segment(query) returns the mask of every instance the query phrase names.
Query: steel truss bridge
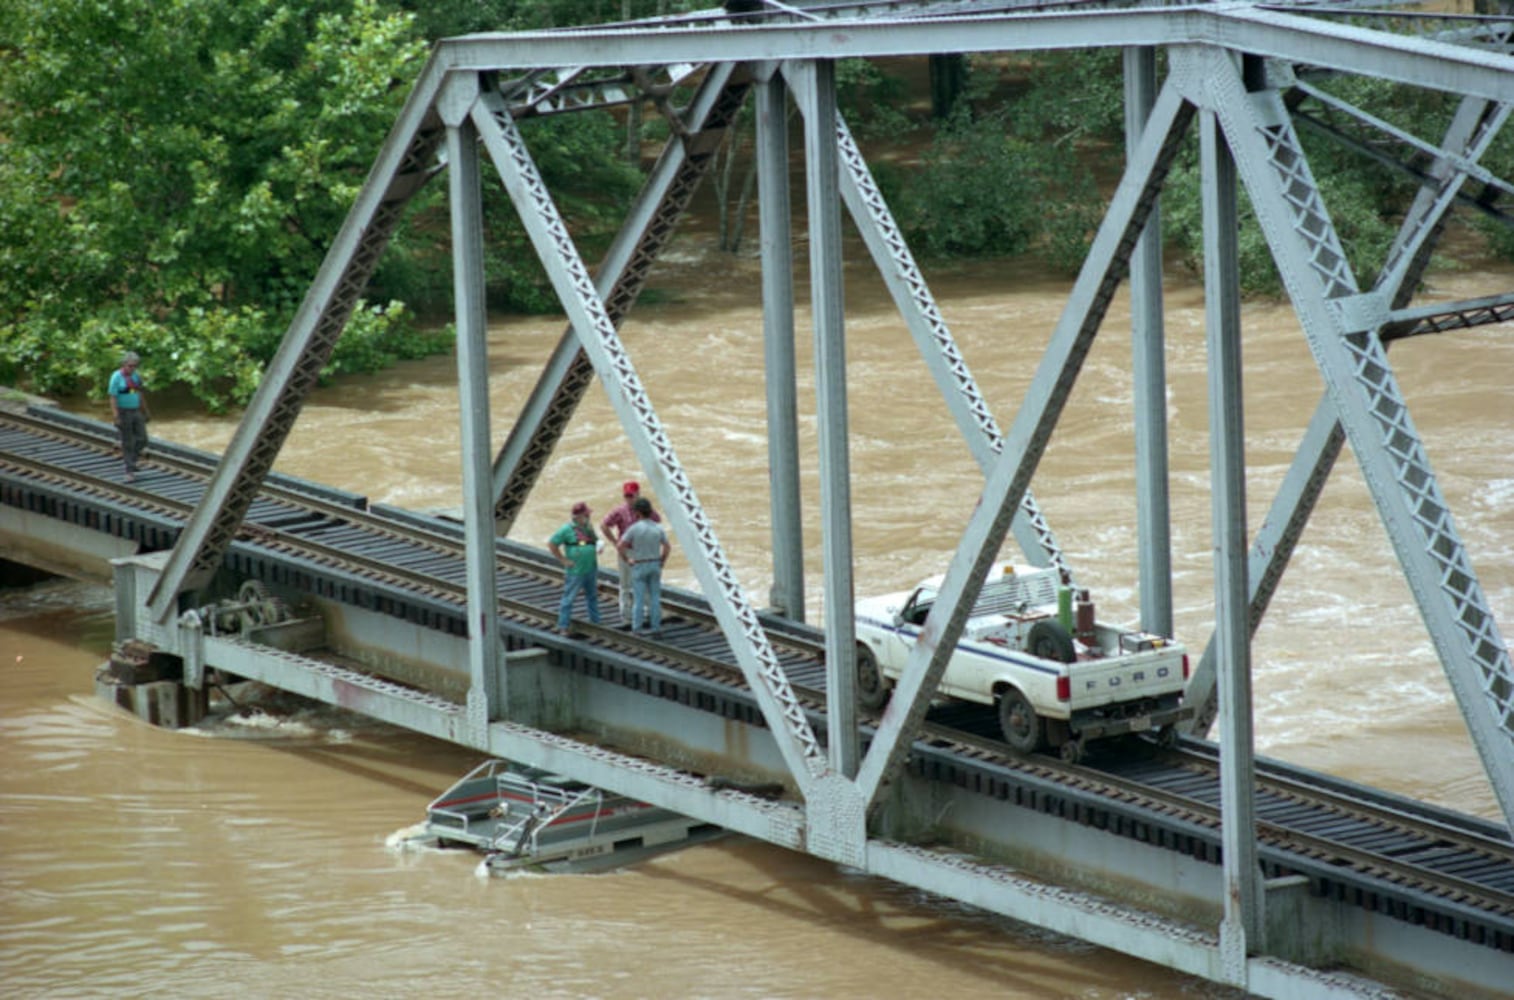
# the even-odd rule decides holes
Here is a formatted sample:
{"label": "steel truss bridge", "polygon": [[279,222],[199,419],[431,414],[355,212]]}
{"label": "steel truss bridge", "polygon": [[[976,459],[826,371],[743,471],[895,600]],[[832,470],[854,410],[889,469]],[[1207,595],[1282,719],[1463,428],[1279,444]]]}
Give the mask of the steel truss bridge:
{"label": "steel truss bridge", "polygon": [[[1513,17],[1431,14],[1379,5],[916,2],[841,3],[758,0],[691,16],[561,31],[469,36],[440,42],[423,71],[236,433],[162,559],[134,567],[117,603],[138,633],[202,668],[211,643],[187,616],[230,567],[274,461],[412,195],[443,172],[449,183],[461,395],[466,682],[443,736],[1255,993],[1273,996],[1360,994],[1360,980],[1319,971],[1337,960],[1278,932],[1291,919],[1313,935],[1321,921],[1262,847],[1258,765],[1252,750],[1250,641],[1343,445],[1349,441],[1504,814],[1514,819],[1514,673],[1507,648],[1440,490],[1387,354],[1393,340],[1504,321],[1514,304],[1514,291],[1427,309],[1413,297],[1454,209],[1470,207],[1496,217],[1509,184],[1480,165],[1514,105]],[[918,847],[897,823],[927,732],[932,697],[979,588],[1010,532],[1035,563],[1069,568],[1029,486],[1118,285],[1130,280],[1143,628],[1172,633],[1159,200],[1175,156],[1196,132],[1202,171],[1216,629],[1190,686],[1198,736],[1219,726],[1213,926],[1157,921],[1100,897],[1056,888],[986,861]],[[989,409],[836,104],[837,59],[1086,48],[1120,48],[1125,74],[1127,164],[1030,384],[1004,428]],[[693,569],[708,613],[750,697],[750,716],[793,798],[782,805],[691,782],[639,758],[565,739],[527,708],[544,684],[510,668],[515,631],[500,622],[499,548],[592,380],[599,379]],[[746,101],[756,108],[772,498],[773,614],[761,612],[741,587],[617,331]],[[980,502],[964,525],[933,615],[885,713],[865,720],[856,707],[841,228],[843,206],[857,228],[985,480]],[[1237,232],[1243,185],[1326,388],[1262,527],[1246,528]],[[670,136],[614,243],[591,275],[541,178],[519,124],[524,118],[639,102],[667,116]],[[481,195],[485,160],[498,173],[570,322],[506,440],[490,441]],[[825,621],[813,637],[822,703],[798,688],[787,660],[803,609],[787,125],[790,101],[802,115],[819,444]],[[1316,129],[1399,169],[1418,190],[1370,287],[1357,280],[1299,135]],[[1330,93],[1327,78],[1345,74],[1451,95],[1456,108],[1443,135],[1416,136]],[[1508,938],[1492,933],[1495,960],[1439,970],[1448,991],[1507,988]],[[315,694],[351,704],[351,682],[308,685]],[[377,687],[357,705],[378,713],[388,694]]]}

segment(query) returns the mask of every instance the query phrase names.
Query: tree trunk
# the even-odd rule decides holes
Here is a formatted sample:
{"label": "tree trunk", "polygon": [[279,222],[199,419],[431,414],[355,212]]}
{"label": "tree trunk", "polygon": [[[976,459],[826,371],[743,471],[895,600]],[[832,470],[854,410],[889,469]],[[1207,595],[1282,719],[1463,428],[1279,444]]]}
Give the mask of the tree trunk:
{"label": "tree trunk", "polygon": [[[642,103],[639,95],[633,95],[633,99],[627,108],[626,127],[626,144],[624,150],[624,158],[630,165],[639,167],[641,155],[640,133],[642,124]],[[631,20],[633,16],[633,0],[621,0],[621,20]],[[665,0],[659,4],[659,13],[661,15]]]}
{"label": "tree trunk", "polygon": [[928,57],[929,77],[933,118],[944,119],[949,116],[966,85],[967,75],[967,66],[965,54],[952,54],[932,55]]}
{"label": "tree trunk", "polygon": [[728,129],[726,136],[716,151],[717,161],[711,175],[717,209],[718,237],[718,246],[723,251],[730,251],[729,238],[731,219],[731,210],[729,199],[732,173],[739,139],[735,129]]}
{"label": "tree trunk", "polygon": [[755,158],[749,160],[743,179],[741,192],[736,204],[733,231],[730,241],[729,253],[738,253],[744,236],[744,230],[746,218],[746,210],[755,187],[756,173]]}

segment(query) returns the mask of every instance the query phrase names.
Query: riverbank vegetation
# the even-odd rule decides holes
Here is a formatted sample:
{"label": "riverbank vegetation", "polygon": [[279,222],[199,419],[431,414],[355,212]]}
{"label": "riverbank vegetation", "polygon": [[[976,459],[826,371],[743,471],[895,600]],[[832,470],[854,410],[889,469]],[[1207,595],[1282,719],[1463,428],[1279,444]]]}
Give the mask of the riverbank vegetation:
{"label": "riverbank vegetation", "polygon": [[[680,0],[13,0],[0,17],[0,382],[47,394],[97,393],[122,349],[138,349],[155,387],[181,386],[214,411],[248,400],[339,228],[435,39],[476,31],[557,27],[709,8]],[[1122,158],[1124,120],[1118,51],[843,64],[839,71],[843,111],[870,157],[880,186],[919,257],[1035,255],[1071,275],[1083,258]],[[413,200],[325,374],[365,371],[450,348],[451,270],[445,184],[433,183]],[[522,122],[534,156],[586,257],[593,261],[617,228],[643,177],[643,156],[667,137],[667,123],[656,114],[594,111]],[[1359,275],[1370,281],[1412,190],[1372,159],[1306,134],[1312,162]],[[507,200],[497,184],[485,186],[488,304],[495,310],[543,311],[557,306]],[[752,213],[750,110],[729,136],[712,188],[722,250],[739,251]],[[1202,269],[1195,147],[1184,150],[1162,205],[1169,258]],[[1340,84],[1350,98],[1393,99],[1402,126],[1433,140],[1448,119],[1449,100],[1399,94],[1371,81]],[[1277,277],[1255,226],[1248,221],[1242,237],[1242,272],[1250,293],[1277,293]]]}

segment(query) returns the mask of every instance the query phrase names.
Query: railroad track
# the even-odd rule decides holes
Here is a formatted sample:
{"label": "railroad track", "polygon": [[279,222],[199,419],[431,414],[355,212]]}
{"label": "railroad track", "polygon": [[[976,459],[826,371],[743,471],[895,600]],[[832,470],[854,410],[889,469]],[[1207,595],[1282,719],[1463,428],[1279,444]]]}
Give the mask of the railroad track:
{"label": "railroad track", "polygon": [[[465,550],[461,524],[453,530],[438,520],[415,518],[396,519],[396,514],[355,505],[356,498],[271,477],[260,490],[265,511],[251,510],[237,538],[291,554],[302,548],[330,567],[440,597],[455,597],[462,608],[467,592],[461,581],[406,566],[461,566]],[[144,459],[137,484],[125,484],[102,474],[71,470],[64,476],[55,460],[4,450],[4,436],[0,433],[0,467],[61,484],[70,482],[101,499],[113,498],[160,515],[186,520],[199,496],[185,497],[182,489],[166,494],[148,486],[153,470],[204,481],[215,471],[215,457],[174,446],[154,445]],[[62,446],[82,446],[111,462],[117,446],[106,425],[66,424],[24,413],[0,411],[0,432],[10,426]],[[561,569],[545,552],[528,554],[504,542],[496,546],[496,566],[502,574],[517,576],[552,589],[561,588]],[[763,616],[771,640],[780,651],[811,658],[823,656],[823,640],[779,617]],[[668,587],[662,596],[665,614],[718,631],[716,619],[702,600]],[[556,618],[556,600],[544,607],[502,596],[501,615],[519,624],[550,625]],[[580,621],[574,627],[627,650],[651,650],[665,647]],[[361,552],[384,552],[383,558],[365,557]],[[268,512],[268,502],[287,508]]]}
{"label": "railroad track", "polygon": [[[1257,837],[1279,871],[1312,866],[1356,875],[1463,908],[1514,921],[1514,843],[1494,824],[1450,823],[1425,811],[1365,799],[1316,776],[1306,781],[1277,763],[1260,762],[1257,775]],[[359,497],[274,475],[265,485],[238,534],[238,543],[463,611],[467,600],[462,527],[444,520],[370,507]],[[1078,765],[1015,753],[997,739],[993,711],[953,703],[933,712],[918,739],[921,745],[1023,780],[1034,780],[1219,835],[1218,759],[1213,747],[1190,740],[1170,751],[1133,738]],[[0,410],[0,480],[24,480],[181,524],[188,518],[214,469],[214,457],[171,445],[155,445],[133,485],[115,480],[115,439],[108,426],[72,418]],[[746,682],[712,613],[697,595],[666,589],[664,636],[656,642],[616,628],[578,623],[572,642],[552,634],[562,576],[548,555],[501,540],[496,547],[500,618],[540,644],[621,655],[745,692]],[[823,635],[803,625],[764,616],[770,640],[801,704],[819,720],[825,707]],[[879,717],[862,712],[862,724],[871,732]]]}

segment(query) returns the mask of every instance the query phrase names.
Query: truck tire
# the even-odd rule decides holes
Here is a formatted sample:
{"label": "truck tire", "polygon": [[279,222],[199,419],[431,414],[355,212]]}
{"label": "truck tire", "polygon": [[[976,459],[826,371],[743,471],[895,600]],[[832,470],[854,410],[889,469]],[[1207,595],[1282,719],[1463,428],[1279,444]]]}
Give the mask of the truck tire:
{"label": "truck tire", "polygon": [[1044,745],[1044,721],[1037,714],[1023,693],[1012,687],[1006,687],[999,695],[999,720],[1005,741],[1015,750],[1025,753],[1033,753]]}
{"label": "truck tire", "polygon": [[1060,623],[1049,619],[1035,622],[1027,635],[1026,648],[1029,653],[1043,659],[1066,663],[1074,662],[1076,654],[1071,635]]}
{"label": "truck tire", "polygon": [[858,644],[856,658],[856,691],[858,704],[863,708],[869,710],[880,710],[888,701],[891,693],[891,686],[883,675],[872,652],[864,645]]}

